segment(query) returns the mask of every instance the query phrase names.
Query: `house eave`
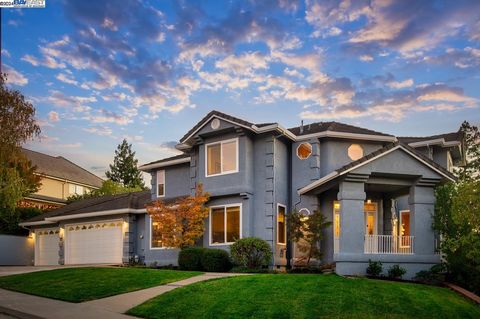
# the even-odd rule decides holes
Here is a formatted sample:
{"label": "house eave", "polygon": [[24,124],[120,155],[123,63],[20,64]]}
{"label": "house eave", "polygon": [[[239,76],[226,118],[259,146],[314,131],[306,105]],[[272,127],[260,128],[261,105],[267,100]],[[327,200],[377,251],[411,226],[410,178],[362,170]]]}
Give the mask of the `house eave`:
{"label": "house eave", "polygon": [[146,213],[146,209],[138,209],[124,208],[122,209],[109,210],[103,211],[91,212],[87,213],[75,214],[60,216],[49,217],[45,218],[45,221],[52,222],[56,222],[64,220],[69,220],[73,219],[86,218],[92,217],[105,216],[130,213],[137,214],[141,214]]}
{"label": "house eave", "polygon": [[188,157],[184,158],[168,161],[158,163],[143,165],[139,167],[139,170],[147,172],[153,169],[171,166],[185,163],[189,163],[191,161],[191,157]]}

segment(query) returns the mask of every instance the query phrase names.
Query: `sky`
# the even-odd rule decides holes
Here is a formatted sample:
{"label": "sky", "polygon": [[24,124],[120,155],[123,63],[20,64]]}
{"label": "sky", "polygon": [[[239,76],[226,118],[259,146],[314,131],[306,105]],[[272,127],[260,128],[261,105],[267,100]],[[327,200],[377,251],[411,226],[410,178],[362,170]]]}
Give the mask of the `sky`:
{"label": "sky", "polygon": [[28,143],[28,148],[54,155],[62,155],[102,177],[112,161],[115,148],[124,137],[132,144],[140,164],[178,154],[173,145],[208,112],[214,109],[257,123],[277,122],[286,127],[298,126],[302,120],[306,123],[334,120],[400,136],[423,136],[456,131],[464,120],[480,125],[480,1],[356,0],[330,1],[303,0],[221,1],[126,1],[47,0],[45,9],[2,9],[1,40],[2,71],[8,73],[9,86],[22,91],[37,109],[37,119],[42,129],[41,138]]}

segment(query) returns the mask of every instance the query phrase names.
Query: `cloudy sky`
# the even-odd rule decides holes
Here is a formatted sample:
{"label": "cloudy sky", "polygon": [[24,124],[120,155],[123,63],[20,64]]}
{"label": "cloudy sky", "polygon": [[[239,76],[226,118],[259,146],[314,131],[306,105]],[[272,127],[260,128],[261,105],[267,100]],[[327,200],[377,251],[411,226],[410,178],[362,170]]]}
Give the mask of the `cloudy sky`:
{"label": "cloudy sky", "polygon": [[21,90],[34,103],[42,130],[42,139],[29,144],[30,148],[56,155],[63,155],[101,176],[111,161],[115,147],[125,137],[132,143],[141,163],[177,154],[172,145],[210,110],[215,109],[256,122],[278,122],[288,127],[298,125],[302,119],[307,123],[334,120],[402,136],[429,135],[457,130],[463,119],[480,125],[480,1],[372,0],[317,1],[313,0],[203,1],[120,1],[47,0],[45,9],[2,9],[2,71],[8,72],[10,85]]}

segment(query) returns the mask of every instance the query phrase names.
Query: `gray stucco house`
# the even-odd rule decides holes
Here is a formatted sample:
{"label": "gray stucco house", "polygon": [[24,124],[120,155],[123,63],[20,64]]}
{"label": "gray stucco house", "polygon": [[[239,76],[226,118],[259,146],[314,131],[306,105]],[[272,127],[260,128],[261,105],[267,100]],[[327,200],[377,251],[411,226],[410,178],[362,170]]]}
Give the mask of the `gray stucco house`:
{"label": "gray stucco house", "polygon": [[451,172],[454,165],[461,165],[464,160],[463,139],[459,132],[426,137],[398,137],[336,122],[320,122],[287,129],[276,123],[255,124],[217,111],[211,111],[180,139],[177,148],[183,154],[142,165],[140,169],[152,175],[151,193],[141,192],[87,200],[72,204],[21,224],[31,228],[36,240],[36,263],[122,263],[134,258],[161,265],[176,264],[178,251],[162,246],[161,234],[151,233],[156,226],[145,212],[144,205],[152,200],[174,201],[176,198],[193,194],[199,182],[212,196],[208,204],[210,212],[202,242],[203,246],[227,249],[236,238],[255,236],[269,241],[274,253],[273,267],[287,266],[287,257],[297,260],[302,259],[295,245],[288,244],[285,223],[289,211],[298,210],[307,216],[315,210],[320,210],[333,224],[325,232],[322,247],[324,254],[322,262],[335,264],[338,274],[364,274],[369,259],[382,261],[387,268],[391,264],[400,264],[407,269],[407,277],[440,261],[436,238],[431,226],[434,209],[434,190],[437,185],[455,179]]}

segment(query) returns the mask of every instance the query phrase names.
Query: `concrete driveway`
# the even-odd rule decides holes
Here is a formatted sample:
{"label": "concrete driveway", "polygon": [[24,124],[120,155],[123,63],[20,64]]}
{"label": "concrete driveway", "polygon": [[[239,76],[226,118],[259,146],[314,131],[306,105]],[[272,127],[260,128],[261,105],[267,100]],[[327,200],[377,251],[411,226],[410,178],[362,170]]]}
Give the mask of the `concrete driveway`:
{"label": "concrete driveway", "polygon": [[70,268],[91,267],[110,267],[114,265],[108,264],[96,264],[92,265],[86,264],[84,265],[72,265],[64,266],[66,265],[46,266],[0,266],[0,276],[6,276],[10,275],[28,273],[33,272],[50,270],[66,268]]}

